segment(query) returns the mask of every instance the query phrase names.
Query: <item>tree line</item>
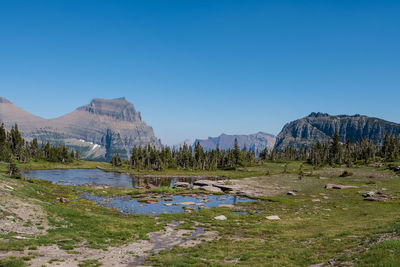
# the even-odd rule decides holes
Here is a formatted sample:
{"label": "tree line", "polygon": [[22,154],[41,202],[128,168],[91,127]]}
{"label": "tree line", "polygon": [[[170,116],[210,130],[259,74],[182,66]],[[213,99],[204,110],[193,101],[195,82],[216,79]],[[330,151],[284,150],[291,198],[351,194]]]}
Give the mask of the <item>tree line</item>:
{"label": "tree line", "polygon": [[[149,145],[143,147],[141,146],[133,148],[131,156],[128,162],[131,168],[141,170],[148,169],[157,170],[181,168],[182,169],[204,170],[227,169],[232,169],[236,167],[250,165],[256,163],[258,160],[256,152],[250,149],[243,148],[241,149],[239,145],[236,138],[233,149],[221,150],[217,145],[217,149],[205,150],[198,141],[193,147],[185,144],[178,149],[165,146],[160,149],[158,149]],[[118,154],[115,154],[111,162],[115,167],[123,164]]]}
{"label": "tree line", "polygon": [[[47,142],[42,142],[40,145],[36,138],[30,142],[24,141],[16,123],[9,132],[6,130],[3,123],[0,127],[0,161],[5,161],[10,163],[10,165],[15,165],[15,161],[23,163],[27,162],[31,159],[42,159],[53,162],[61,162],[66,163],[71,162],[75,159],[80,160],[81,156],[80,151],[70,151],[62,144],[54,146]],[[16,171],[15,166],[9,166],[10,174]]]}
{"label": "tree line", "polygon": [[[306,161],[310,164],[315,166],[330,165],[340,165],[345,164],[350,167],[352,165],[358,163],[366,164],[379,161],[387,162],[400,160],[400,136],[386,135],[384,142],[382,146],[376,145],[373,141],[361,138],[358,142],[351,142],[348,140],[344,143],[340,142],[340,138],[337,129],[331,141],[323,143],[319,142],[308,148],[295,149],[288,147],[281,151],[275,149],[269,150],[266,148],[260,152],[244,148],[240,148],[236,138],[233,149],[222,150],[218,148],[206,151],[199,143],[195,143],[194,147],[185,145],[177,149],[166,146],[160,149],[157,149],[149,145],[144,147],[134,147],[130,158],[127,162],[132,169],[145,170],[143,169],[160,170],[173,168],[200,170],[233,169],[237,167],[249,166],[262,163],[266,161],[289,160],[295,160]],[[114,166],[120,166],[123,162],[117,153],[113,158],[111,162]]]}

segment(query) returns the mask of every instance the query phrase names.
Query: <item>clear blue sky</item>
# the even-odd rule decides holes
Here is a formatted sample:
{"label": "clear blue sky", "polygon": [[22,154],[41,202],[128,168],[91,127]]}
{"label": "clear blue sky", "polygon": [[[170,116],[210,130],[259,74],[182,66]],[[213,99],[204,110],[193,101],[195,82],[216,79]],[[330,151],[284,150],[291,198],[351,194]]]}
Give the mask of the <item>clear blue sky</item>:
{"label": "clear blue sky", "polygon": [[186,139],[204,138],[221,134],[243,134],[261,131],[277,134],[285,123],[318,111],[334,114],[363,114],[400,122],[399,102],[400,94],[400,1],[337,0],[271,1],[234,0],[130,1],[52,1],[36,1],[0,0],[0,94],[31,113],[47,118],[57,117],[89,102],[94,97],[112,98],[124,96],[142,113],[142,118],[154,128],[156,136],[162,139],[163,143],[173,144]]}

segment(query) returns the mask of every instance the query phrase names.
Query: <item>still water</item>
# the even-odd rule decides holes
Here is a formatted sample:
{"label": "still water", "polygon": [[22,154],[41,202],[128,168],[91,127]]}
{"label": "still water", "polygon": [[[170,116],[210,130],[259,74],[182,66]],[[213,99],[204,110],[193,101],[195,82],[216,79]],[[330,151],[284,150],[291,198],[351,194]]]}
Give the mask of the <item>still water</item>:
{"label": "still water", "polygon": [[107,185],[111,187],[126,187],[130,188],[141,187],[152,184],[158,187],[172,187],[176,181],[192,183],[197,179],[193,177],[189,178],[185,177],[149,177],[137,176],[114,172],[106,172],[99,169],[52,169],[50,170],[32,170],[28,172],[23,172],[22,175],[29,178],[34,178],[48,180],[55,184],[70,185],[83,185],[87,184],[94,185]]}

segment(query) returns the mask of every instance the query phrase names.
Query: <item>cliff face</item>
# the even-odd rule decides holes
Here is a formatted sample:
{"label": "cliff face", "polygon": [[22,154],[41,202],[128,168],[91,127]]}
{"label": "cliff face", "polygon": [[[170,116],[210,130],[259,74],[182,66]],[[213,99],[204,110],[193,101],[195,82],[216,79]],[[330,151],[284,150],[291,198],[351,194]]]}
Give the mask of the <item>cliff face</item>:
{"label": "cliff face", "polygon": [[[107,100],[98,98],[92,100],[90,104],[81,107],[70,113],[58,118],[48,120],[36,117],[22,110],[10,103],[6,103],[7,107],[2,107],[5,103],[0,103],[0,121],[9,120],[5,127],[10,128],[14,123],[18,123],[19,127],[22,131],[24,137],[28,140],[33,138],[54,143],[61,142],[65,143],[68,147],[81,150],[83,156],[88,159],[109,160],[114,153],[118,153],[124,158],[128,158],[134,145],[143,145],[151,144],[152,146],[161,147],[161,142],[155,136],[152,128],[142,121],[140,113],[135,110],[134,106],[123,98]],[[10,111],[14,111],[11,117]]]}
{"label": "cliff face", "polygon": [[377,144],[382,144],[386,133],[390,134],[399,135],[400,133],[400,124],[395,123],[376,118],[359,115],[350,116],[346,115],[341,115],[333,116],[323,113],[311,113],[310,115],[301,119],[286,124],[280,133],[278,134],[275,147],[277,150],[281,150],[287,147],[298,148],[307,147],[314,144],[318,141],[323,142],[330,141],[333,136],[336,128],[338,130],[341,141],[344,142],[348,139],[353,142],[358,141],[361,137],[365,139],[369,139],[373,141]]}
{"label": "cliff face", "polygon": [[228,149],[234,147],[234,141],[236,137],[239,145],[242,149],[244,146],[248,149],[252,149],[260,152],[266,147],[270,150],[274,147],[275,141],[275,136],[267,133],[259,132],[259,133],[247,135],[229,135],[223,134],[217,137],[210,137],[207,139],[200,140],[200,139],[196,140],[194,143],[200,142],[200,145],[206,150],[215,149],[218,144],[220,149]]}

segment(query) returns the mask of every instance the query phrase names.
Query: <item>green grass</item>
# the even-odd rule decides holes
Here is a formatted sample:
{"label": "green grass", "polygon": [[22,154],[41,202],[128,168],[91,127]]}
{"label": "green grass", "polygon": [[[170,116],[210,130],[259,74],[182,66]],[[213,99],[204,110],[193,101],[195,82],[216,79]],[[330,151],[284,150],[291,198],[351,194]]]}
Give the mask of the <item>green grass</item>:
{"label": "green grass", "polygon": [[23,259],[14,257],[6,257],[8,258],[0,259],[0,267],[25,267],[26,265],[26,264]]}

